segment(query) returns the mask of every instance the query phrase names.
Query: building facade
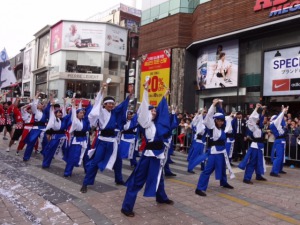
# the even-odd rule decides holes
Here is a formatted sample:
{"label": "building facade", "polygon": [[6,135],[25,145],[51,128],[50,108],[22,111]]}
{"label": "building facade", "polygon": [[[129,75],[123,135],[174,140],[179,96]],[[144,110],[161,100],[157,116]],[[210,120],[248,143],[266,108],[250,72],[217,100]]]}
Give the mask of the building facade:
{"label": "building facade", "polygon": [[268,0],[246,1],[248,0],[234,1],[213,0],[205,1],[171,0],[167,1],[151,0],[143,10],[139,54],[140,56],[164,49],[171,49],[171,68],[170,72],[171,104],[178,105],[181,110],[194,111],[199,107],[208,106],[214,97],[222,97],[227,111],[238,110],[248,113],[257,101],[269,105],[276,112],[283,103],[291,105],[291,110],[296,113],[299,107],[298,98],[300,91],[298,79],[299,75],[300,32],[297,26],[300,19],[300,5],[298,1],[278,0],[272,1]]}

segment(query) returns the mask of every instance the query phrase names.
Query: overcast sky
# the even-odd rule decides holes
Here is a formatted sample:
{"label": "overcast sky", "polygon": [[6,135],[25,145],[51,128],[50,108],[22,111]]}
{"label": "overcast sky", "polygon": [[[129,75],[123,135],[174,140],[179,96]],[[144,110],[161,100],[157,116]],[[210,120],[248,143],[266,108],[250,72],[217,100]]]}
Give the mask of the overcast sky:
{"label": "overcast sky", "polygon": [[[51,25],[63,19],[72,20],[84,20],[93,15],[99,12],[101,12],[121,2],[130,6],[133,4],[134,0],[53,0],[49,1],[41,0],[1,0],[0,23],[0,51],[5,48],[10,58],[15,56],[28,43],[34,39],[33,35],[48,24]],[[142,0],[137,0],[137,8],[141,9],[141,4]]]}

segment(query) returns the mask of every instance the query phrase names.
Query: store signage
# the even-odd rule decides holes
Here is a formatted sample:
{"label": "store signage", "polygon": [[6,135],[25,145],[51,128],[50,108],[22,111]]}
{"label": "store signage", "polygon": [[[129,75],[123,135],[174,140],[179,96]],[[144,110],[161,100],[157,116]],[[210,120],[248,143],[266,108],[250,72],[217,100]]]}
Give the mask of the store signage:
{"label": "store signage", "polygon": [[263,9],[272,8],[271,11],[269,15],[269,17],[277,16],[285,14],[292,12],[300,11],[300,0],[256,0],[256,5],[255,3],[254,10],[255,12],[263,10]]}
{"label": "store signage", "polygon": [[54,74],[50,74],[49,78],[50,80],[63,79],[80,80],[99,80],[99,81],[103,80],[103,75],[101,74],[95,74],[77,73],[52,73]]}
{"label": "store signage", "polygon": [[267,96],[290,95],[300,95],[300,56],[299,47],[293,47],[291,48],[279,49],[272,51],[265,52],[264,67],[264,95]]}

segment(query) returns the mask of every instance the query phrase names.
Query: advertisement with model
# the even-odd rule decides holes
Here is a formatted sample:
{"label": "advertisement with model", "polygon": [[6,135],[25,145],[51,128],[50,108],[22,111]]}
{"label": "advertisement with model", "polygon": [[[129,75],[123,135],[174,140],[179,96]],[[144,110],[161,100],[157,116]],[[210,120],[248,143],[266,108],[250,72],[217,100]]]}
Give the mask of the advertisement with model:
{"label": "advertisement with model", "polygon": [[278,49],[271,51],[266,51],[264,54],[264,96],[272,96],[295,95],[299,95],[300,93],[300,47],[298,46],[296,47],[286,48],[282,49]]}
{"label": "advertisement with model", "polygon": [[77,22],[68,21],[64,21],[54,25],[51,29],[51,54],[61,49],[66,50],[99,51],[104,52],[108,52],[119,55],[126,55],[127,41],[127,30],[123,28],[109,24],[99,23]]}
{"label": "advertisement with model", "polygon": [[222,42],[212,45],[207,46],[200,49],[198,56],[197,63],[197,75],[196,79],[197,83],[197,89],[200,90],[217,88],[236,87],[238,83],[238,52],[239,54],[238,40],[231,40],[233,41]]}

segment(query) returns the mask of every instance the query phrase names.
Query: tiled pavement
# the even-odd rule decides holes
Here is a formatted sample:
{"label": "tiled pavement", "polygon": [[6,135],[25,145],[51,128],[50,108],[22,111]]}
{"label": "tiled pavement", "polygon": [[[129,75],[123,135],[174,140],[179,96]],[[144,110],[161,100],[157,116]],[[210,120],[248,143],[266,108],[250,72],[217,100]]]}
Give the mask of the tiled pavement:
{"label": "tiled pavement", "polygon": [[[211,225],[218,224],[228,224],[232,225],[239,224],[256,224],[269,225],[300,224],[300,170],[285,168],[288,173],[278,178],[271,177],[266,173],[267,182],[254,181],[254,185],[242,184],[243,172],[234,167],[237,178],[228,182],[236,188],[232,191],[219,187],[219,183],[211,176],[206,198],[197,196],[194,192],[199,176],[200,171],[197,167],[195,175],[186,172],[186,155],[176,152],[172,159],[176,162],[170,166],[177,176],[165,180],[166,191],[170,199],[176,201],[173,206],[157,204],[154,198],[146,198],[142,196],[143,192],[140,192],[134,209],[136,215],[133,219],[125,217],[120,211],[126,188],[122,186],[115,186],[113,172],[109,171],[98,173],[95,185],[88,187],[88,191],[85,195],[79,192],[84,175],[83,168],[75,168],[72,178],[66,178],[62,176],[65,164],[55,159],[50,168],[46,170],[41,168],[42,155],[34,153],[31,160],[25,163],[22,160],[23,151],[19,156],[15,156],[15,151],[5,152],[8,141],[3,141],[1,134],[0,147],[0,224],[25,224],[85,224],[133,224],[137,225],[144,224],[154,225],[167,224],[181,224],[188,225],[207,224]],[[124,180],[130,175],[131,171],[128,161],[124,160]]]}

